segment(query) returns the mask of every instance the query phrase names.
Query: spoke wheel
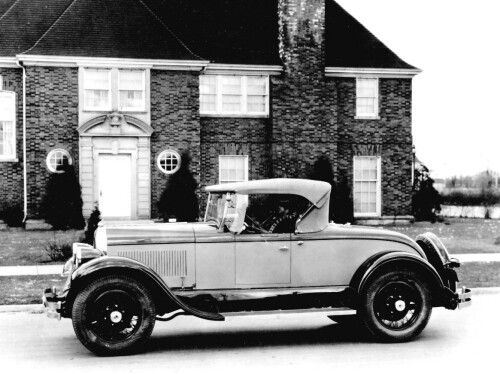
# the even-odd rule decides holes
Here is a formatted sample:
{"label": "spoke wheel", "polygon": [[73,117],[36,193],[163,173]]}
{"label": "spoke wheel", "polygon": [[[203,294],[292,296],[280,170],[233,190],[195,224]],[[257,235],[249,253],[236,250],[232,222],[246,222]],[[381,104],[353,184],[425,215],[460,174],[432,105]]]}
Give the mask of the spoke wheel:
{"label": "spoke wheel", "polygon": [[150,335],[153,329],[156,315],[154,305],[148,290],[135,280],[131,278],[118,276],[110,276],[98,279],[91,283],[81,292],[77,296],[73,305],[72,319],[75,332],[81,343],[94,353],[102,355],[114,355],[131,353],[143,345]]}
{"label": "spoke wheel", "polygon": [[365,327],[374,336],[383,340],[392,341],[407,341],[417,336],[426,326],[431,314],[431,308],[430,295],[427,284],[421,280],[417,273],[410,271],[394,271],[375,278],[370,283],[361,296],[361,304],[358,311]]}

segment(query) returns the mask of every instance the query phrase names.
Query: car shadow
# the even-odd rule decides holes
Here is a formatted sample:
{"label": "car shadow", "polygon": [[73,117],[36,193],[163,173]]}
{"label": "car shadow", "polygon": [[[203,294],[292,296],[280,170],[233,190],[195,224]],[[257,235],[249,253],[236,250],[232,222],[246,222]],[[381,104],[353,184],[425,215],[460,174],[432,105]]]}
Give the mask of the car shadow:
{"label": "car shadow", "polygon": [[154,335],[148,341],[145,350],[151,352],[157,351],[202,350],[208,350],[229,348],[233,349],[241,348],[287,346],[318,345],[328,345],[340,343],[365,343],[371,341],[361,328],[355,324],[345,323],[326,322],[326,326],[318,327],[304,327],[298,326],[292,328],[288,327],[258,330],[254,328],[243,328],[209,331],[180,332]]}

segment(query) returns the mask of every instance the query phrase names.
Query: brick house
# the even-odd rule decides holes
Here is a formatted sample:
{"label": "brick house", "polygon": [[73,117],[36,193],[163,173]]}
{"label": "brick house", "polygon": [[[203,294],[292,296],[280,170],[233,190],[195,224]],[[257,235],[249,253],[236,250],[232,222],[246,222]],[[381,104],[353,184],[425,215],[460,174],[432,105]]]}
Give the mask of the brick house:
{"label": "brick house", "polygon": [[48,177],[62,160],[72,163],[79,173],[85,216],[98,204],[105,218],[145,219],[157,217],[156,205],[169,177],[178,170],[181,152],[188,149],[192,156],[191,170],[197,175],[201,188],[213,183],[274,177],[306,177],[319,156],[326,155],[332,164],[336,178],[346,178],[352,190],[355,216],[360,220],[408,219],[411,213],[412,165],[411,102],[412,77],[421,72],[398,57],[333,0],[53,0],[3,0],[0,6],[0,210],[16,203],[23,207],[28,220],[41,219],[40,207]]}

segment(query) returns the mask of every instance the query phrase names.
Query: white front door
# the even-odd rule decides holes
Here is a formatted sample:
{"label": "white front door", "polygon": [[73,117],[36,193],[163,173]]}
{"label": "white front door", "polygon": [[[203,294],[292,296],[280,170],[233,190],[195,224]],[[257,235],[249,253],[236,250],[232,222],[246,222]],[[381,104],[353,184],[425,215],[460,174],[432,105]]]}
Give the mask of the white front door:
{"label": "white front door", "polygon": [[99,207],[102,217],[113,218],[131,218],[132,196],[131,181],[132,174],[131,155],[100,155],[99,158]]}

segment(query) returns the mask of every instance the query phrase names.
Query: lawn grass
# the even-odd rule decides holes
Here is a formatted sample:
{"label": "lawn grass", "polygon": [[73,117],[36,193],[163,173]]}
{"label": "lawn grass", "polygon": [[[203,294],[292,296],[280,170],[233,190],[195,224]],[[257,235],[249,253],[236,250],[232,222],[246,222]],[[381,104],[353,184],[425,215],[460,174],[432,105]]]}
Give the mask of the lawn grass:
{"label": "lawn grass", "polygon": [[417,222],[412,224],[400,226],[384,226],[384,228],[403,233],[414,239],[419,234],[427,232],[431,232],[435,234],[440,238],[451,254],[478,253],[500,253],[500,220],[486,219],[462,218],[448,218],[445,223]]}
{"label": "lawn grass", "polygon": [[58,287],[58,289],[62,291],[66,278],[59,275],[36,275],[34,276],[28,276],[0,277],[0,305],[10,305],[33,304],[41,304],[43,291],[47,288],[54,286]]}
{"label": "lawn grass", "polygon": [[34,265],[47,264],[54,264],[49,257],[45,248],[50,243],[70,243],[81,241],[83,234],[83,230],[53,231],[26,231],[22,229],[9,229],[4,231],[0,231],[0,266]]}

